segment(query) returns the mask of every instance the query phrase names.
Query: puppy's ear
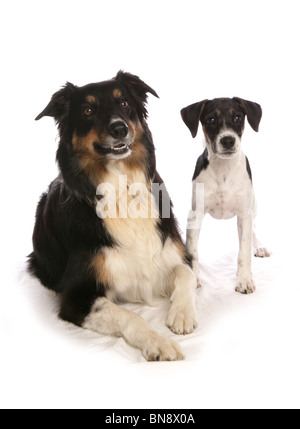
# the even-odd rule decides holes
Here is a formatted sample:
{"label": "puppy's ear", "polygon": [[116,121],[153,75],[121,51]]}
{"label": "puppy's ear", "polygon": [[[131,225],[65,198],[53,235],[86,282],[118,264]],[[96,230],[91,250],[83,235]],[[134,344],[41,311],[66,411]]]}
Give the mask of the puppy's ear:
{"label": "puppy's ear", "polygon": [[262,110],[261,106],[257,103],[242,99],[238,97],[234,97],[233,100],[237,101],[242,107],[244,111],[244,112],[247,116],[248,121],[250,125],[254,131],[258,132],[260,122],[262,115]]}
{"label": "puppy's ear", "polygon": [[186,107],[181,110],[181,116],[184,122],[189,129],[191,133],[193,138],[195,138],[197,134],[198,130],[199,122],[201,120],[201,116],[206,103],[209,100],[203,100],[203,101],[196,103],[193,104]]}
{"label": "puppy's ear", "polygon": [[119,83],[124,85],[129,90],[141,111],[145,119],[147,118],[147,111],[145,105],[147,101],[147,93],[151,94],[158,98],[159,98],[155,90],[150,87],[137,76],[133,75],[130,73],[124,72],[120,70],[114,79]]}
{"label": "puppy's ear", "polygon": [[67,82],[65,86],[60,90],[54,93],[50,101],[43,111],[34,119],[38,120],[45,116],[54,117],[57,122],[62,118],[65,113],[66,113],[71,96],[76,90],[77,87],[71,83]]}

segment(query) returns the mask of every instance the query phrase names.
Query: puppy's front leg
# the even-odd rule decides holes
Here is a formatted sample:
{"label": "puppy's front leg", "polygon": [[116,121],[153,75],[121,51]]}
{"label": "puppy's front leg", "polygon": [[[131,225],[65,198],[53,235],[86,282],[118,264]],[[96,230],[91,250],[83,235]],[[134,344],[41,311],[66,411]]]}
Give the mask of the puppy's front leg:
{"label": "puppy's front leg", "polygon": [[181,264],[176,266],[173,275],[173,279],[171,287],[172,293],[170,301],[171,305],[168,316],[167,325],[175,334],[187,334],[192,332],[197,327],[195,303],[196,279],[191,269],[186,264]]}
{"label": "puppy's front leg", "polygon": [[113,303],[103,296],[95,300],[90,312],[83,322],[82,327],[106,335],[123,336],[126,341],[131,345],[141,350],[144,357],[149,361],[169,361],[182,360],[184,357],[178,344],[166,337],[153,330],[140,316],[132,312],[122,308]]}
{"label": "puppy's front leg", "polygon": [[199,263],[198,248],[198,244],[199,236],[203,219],[203,214],[198,211],[191,210],[189,214],[187,226],[186,237],[186,245],[188,253],[192,256],[192,267],[197,283],[197,287],[201,286],[200,280]]}
{"label": "puppy's front leg", "polygon": [[199,265],[198,248],[198,244],[199,236],[204,216],[205,216],[204,205],[204,184],[193,180],[192,195],[192,207],[189,213],[187,222],[186,241],[186,247],[188,252],[192,257],[192,267],[197,283],[197,287],[201,286],[200,282]]}
{"label": "puppy's front leg", "polygon": [[239,248],[238,262],[237,281],[236,291],[245,294],[252,294],[255,290],[255,286],[252,278],[251,267],[252,241],[252,234],[253,216],[251,211],[249,214],[242,216],[238,216],[238,230],[240,247]]}
{"label": "puppy's front leg", "polygon": [[198,229],[187,229],[186,238],[186,245],[188,253],[192,256],[192,269],[196,278],[197,286],[198,287],[202,286],[201,285],[200,278],[199,263],[198,248],[197,250],[198,245],[198,241],[200,232],[200,228]]}

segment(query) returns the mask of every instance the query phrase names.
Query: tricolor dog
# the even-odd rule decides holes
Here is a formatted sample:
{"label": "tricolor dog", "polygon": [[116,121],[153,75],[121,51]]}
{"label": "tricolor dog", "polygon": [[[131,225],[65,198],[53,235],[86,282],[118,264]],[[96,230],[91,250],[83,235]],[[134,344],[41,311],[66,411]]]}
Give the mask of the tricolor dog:
{"label": "tricolor dog", "polygon": [[183,358],[182,351],[176,342],[154,330],[138,315],[119,306],[119,302],[142,302],[151,303],[154,297],[170,297],[170,306],[166,322],[171,331],[177,334],[189,334],[196,326],[195,301],[196,280],[191,267],[191,260],[182,241],[171,207],[164,207],[164,203],[170,202],[162,181],[156,170],[155,152],[151,134],[146,122],[147,114],[146,105],[147,93],[157,96],[156,92],[136,76],[120,71],[113,79],[80,87],[68,83],[53,95],[49,103],[36,119],[46,116],[53,117],[58,125],[60,139],[56,157],[61,174],[50,184],[48,191],[43,194],[38,205],[33,236],[33,251],[29,257],[29,269],[47,287],[57,292],[60,297],[60,317],[79,326],[106,335],[122,336],[130,345],[140,349],[147,360],[178,360]]}
{"label": "tricolor dog", "polygon": [[[193,269],[199,286],[200,284],[198,254],[197,247],[202,219],[206,213],[217,219],[227,219],[237,216],[239,240],[239,247],[236,291],[246,294],[253,293],[255,289],[251,271],[252,244],[255,250],[255,256],[264,257],[270,256],[268,250],[261,245],[256,236],[253,222],[256,212],[256,206],[252,183],[252,177],[249,163],[247,158],[241,149],[241,140],[244,129],[246,116],[251,127],[257,132],[262,115],[262,110],[259,104],[239,98],[233,98],[219,98],[211,100],[206,100],[187,106],[181,110],[182,119],[189,129],[193,138],[197,135],[199,122],[201,122],[205,138],[205,150],[197,161],[193,179],[193,186],[192,209],[190,213],[187,232],[187,248],[193,258]],[[199,206],[197,199],[203,196],[197,193],[197,187],[199,183],[204,184],[204,209],[200,214],[195,212],[197,206]]]}

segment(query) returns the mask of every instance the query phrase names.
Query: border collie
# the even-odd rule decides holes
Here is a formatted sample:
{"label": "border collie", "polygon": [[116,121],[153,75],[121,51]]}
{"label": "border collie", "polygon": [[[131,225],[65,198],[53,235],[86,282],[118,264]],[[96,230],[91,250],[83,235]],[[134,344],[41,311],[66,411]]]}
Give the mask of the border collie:
{"label": "border collie", "polygon": [[182,351],[176,342],[152,329],[140,316],[119,306],[119,302],[140,302],[151,303],[153,297],[170,297],[170,307],[166,322],[171,331],[177,334],[189,334],[196,326],[195,301],[196,280],[191,267],[191,259],[184,245],[172,211],[171,203],[160,177],[156,170],[155,152],[151,134],[146,122],[147,117],[146,102],[148,93],[158,97],[155,91],[136,76],[120,71],[113,79],[80,87],[68,83],[53,95],[49,103],[36,119],[49,116],[54,118],[58,126],[60,140],[57,152],[57,158],[60,174],[50,185],[48,191],[42,195],[37,208],[33,239],[33,251],[29,256],[29,270],[47,287],[58,293],[60,297],[60,318],[104,335],[122,336],[130,345],[139,349],[147,360],[176,360],[183,359]]}

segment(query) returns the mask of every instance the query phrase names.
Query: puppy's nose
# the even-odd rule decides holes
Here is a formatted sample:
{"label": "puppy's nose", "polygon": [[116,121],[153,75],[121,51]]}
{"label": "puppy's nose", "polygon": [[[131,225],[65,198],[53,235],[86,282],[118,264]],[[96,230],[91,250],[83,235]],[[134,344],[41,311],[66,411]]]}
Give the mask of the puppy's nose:
{"label": "puppy's nose", "polygon": [[116,139],[120,139],[119,140],[127,136],[128,132],[128,127],[126,123],[121,121],[116,121],[112,123],[109,126],[108,130],[111,136]]}
{"label": "puppy's nose", "polygon": [[231,136],[224,136],[220,141],[221,145],[226,149],[232,149],[235,143],[235,138]]}

